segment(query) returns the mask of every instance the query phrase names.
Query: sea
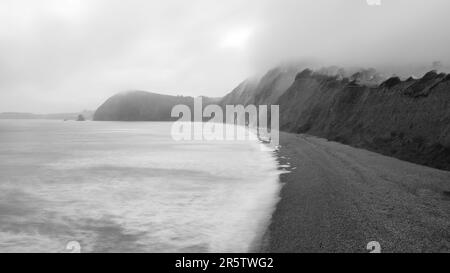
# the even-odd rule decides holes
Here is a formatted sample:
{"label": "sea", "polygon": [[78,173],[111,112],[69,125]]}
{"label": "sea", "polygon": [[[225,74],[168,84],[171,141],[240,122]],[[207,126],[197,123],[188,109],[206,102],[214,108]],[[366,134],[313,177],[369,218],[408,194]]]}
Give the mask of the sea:
{"label": "sea", "polygon": [[136,253],[195,252],[225,252],[230,253],[255,251],[261,242],[279,197],[280,186],[279,177],[280,172],[274,152],[258,140],[226,141],[175,141],[171,134],[172,123],[142,122],[85,122],[50,120],[0,120],[0,252],[129,252]]}

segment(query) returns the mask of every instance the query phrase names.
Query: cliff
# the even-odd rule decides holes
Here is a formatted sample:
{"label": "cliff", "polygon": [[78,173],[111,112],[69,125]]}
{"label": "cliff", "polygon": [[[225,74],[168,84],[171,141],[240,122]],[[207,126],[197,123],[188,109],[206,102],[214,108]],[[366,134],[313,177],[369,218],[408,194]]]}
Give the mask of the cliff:
{"label": "cliff", "polygon": [[442,169],[450,170],[450,75],[433,71],[428,72],[420,79],[409,78],[403,81],[396,76],[386,80],[373,69],[364,69],[348,71],[335,67],[321,69],[316,72],[306,69],[292,77],[294,69],[278,68],[270,71],[258,82],[245,82],[224,98],[220,104],[275,104],[280,106],[280,129],[288,132],[310,134],[357,147],[367,149],[404,160]]}
{"label": "cliff", "polygon": [[359,84],[355,81],[317,74],[308,69],[297,75],[295,82],[280,98],[277,103],[280,107],[280,126],[282,130],[297,133],[306,133],[351,145],[364,148],[405,160],[442,169],[450,170],[450,76],[445,74],[438,74],[433,71],[428,73],[421,79],[408,78],[405,82],[395,77],[389,79],[377,86],[370,86]]}
{"label": "cliff", "polygon": [[[131,91],[117,94],[111,97],[98,108],[93,117],[95,121],[174,121],[179,119],[177,118],[171,118],[171,112],[173,107],[177,105],[186,105],[192,110],[194,101],[194,97],[173,96],[154,93],[143,91]],[[207,97],[203,97],[203,106],[206,106],[210,104],[217,104],[220,99]]]}
{"label": "cliff", "polygon": [[275,104],[279,98],[293,83],[296,75],[300,70],[300,66],[290,65],[291,66],[286,65],[275,68],[266,73],[261,79],[250,79],[246,80],[242,83],[230,93],[223,98],[220,103],[222,106],[227,105],[236,105],[240,104],[245,105],[251,104],[260,105],[268,105]]}
{"label": "cliff", "polygon": [[193,107],[193,97],[188,97],[164,95],[142,91],[132,91],[130,92],[120,93],[111,97],[97,109],[94,115],[94,120],[99,121],[168,121],[173,120],[171,117],[171,111],[174,105],[183,104]]}

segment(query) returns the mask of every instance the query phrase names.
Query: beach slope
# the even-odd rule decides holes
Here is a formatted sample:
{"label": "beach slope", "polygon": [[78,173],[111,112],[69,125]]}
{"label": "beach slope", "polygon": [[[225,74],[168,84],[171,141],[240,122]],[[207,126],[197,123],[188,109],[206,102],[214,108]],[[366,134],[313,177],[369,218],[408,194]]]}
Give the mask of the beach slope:
{"label": "beach slope", "polygon": [[310,136],[281,133],[280,164],[291,164],[291,173],[281,175],[281,182],[285,184],[281,193],[281,200],[278,204],[271,223],[267,231],[263,245],[263,252],[367,252],[367,244],[372,241],[379,241],[383,252],[450,252],[450,172],[442,171],[402,161],[364,150]]}

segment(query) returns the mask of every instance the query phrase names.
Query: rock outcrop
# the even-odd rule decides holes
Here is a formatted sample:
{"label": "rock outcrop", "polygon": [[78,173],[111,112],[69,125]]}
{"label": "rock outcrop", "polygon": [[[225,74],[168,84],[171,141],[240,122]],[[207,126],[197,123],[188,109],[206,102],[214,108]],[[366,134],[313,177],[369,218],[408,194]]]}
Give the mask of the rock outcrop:
{"label": "rock outcrop", "polygon": [[77,121],[85,121],[86,120],[84,116],[81,114],[79,116],[78,114]]}

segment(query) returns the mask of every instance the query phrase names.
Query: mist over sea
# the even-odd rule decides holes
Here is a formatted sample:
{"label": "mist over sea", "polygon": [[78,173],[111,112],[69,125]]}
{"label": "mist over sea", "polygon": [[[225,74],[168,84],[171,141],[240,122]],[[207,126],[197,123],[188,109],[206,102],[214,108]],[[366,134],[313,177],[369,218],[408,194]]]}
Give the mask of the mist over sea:
{"label": "mist over sea", "polygon": [[171,123],[68,122],[37,120],[0,120],[0,252],[64,252],[68,241],[79,241],[83,252],[245,252],[251,250],[259,240],[267,225],[278,197],[279,189],[277,164],[273,154],[260,148],[262,144],[256,141],[176,142],[170,136]]}

